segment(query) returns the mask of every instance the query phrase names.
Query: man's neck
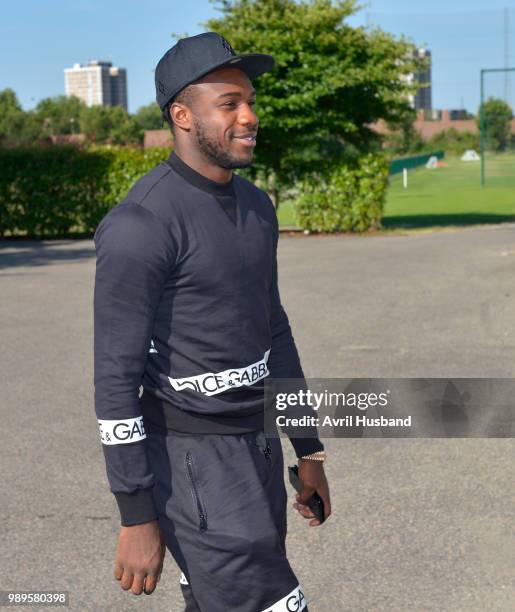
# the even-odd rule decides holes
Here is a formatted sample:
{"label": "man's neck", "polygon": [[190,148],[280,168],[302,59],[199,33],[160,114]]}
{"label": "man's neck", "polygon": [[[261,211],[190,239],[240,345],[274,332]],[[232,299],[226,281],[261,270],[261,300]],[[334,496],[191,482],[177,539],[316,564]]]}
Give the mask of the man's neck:
{"label": "man's neck", "polygon": [[223,184],[227,183],[231,180],[233,172],[232,169],[227,169],[214,165],[203,158],[196,152],[188,151],[176,146],[174,150],[176,155],[186,164],[195,170],[195,171],[212,180]]}

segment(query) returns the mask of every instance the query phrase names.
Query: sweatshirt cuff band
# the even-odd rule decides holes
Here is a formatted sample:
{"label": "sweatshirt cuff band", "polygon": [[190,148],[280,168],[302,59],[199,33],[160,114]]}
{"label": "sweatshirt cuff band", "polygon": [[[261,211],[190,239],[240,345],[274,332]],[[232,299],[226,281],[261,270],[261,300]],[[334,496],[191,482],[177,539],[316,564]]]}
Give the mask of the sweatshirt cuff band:
{"label": "sweatshirt cuff band", "polygon": [[118,492],[113,493],[116,499],[119,508],[122,526],[130,526],[145,523],[157,519],[157,514],[155,508],[151,487],[145,489],[138,489],[132,493]]}
{"label": "sweatshirt cuff band", "polygon": [[319,439],[315,438],[290,438],[290,441],[293,447],[298,459],[306,455],[322,450],[324,450],[324,446]]}

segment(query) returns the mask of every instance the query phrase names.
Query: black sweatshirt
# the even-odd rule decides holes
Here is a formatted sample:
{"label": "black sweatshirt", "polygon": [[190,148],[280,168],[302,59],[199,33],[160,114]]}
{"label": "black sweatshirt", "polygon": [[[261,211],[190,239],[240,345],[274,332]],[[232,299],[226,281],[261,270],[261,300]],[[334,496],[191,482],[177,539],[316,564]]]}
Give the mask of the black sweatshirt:
{"label": "black sweatshirt", "polygon": [[[225,185],[202,176],[173,153],[135,183],[123,201],[105,214],[94,235],[97,256],[94,299],[94,363],[95,411],[98,418],[109,483],[119,505],[122,525],[138,524],[156,518],[151,489],[154,481],[145,454],[145,426],[194,433],[243,433],[263,428],[264,378],[304,378],[288,319],[280,301],[277,277],[278,222],[273,204],[266,193],[236,174]],[[324,448],[314,432],[314,438],[290,438],[298,457]]]}

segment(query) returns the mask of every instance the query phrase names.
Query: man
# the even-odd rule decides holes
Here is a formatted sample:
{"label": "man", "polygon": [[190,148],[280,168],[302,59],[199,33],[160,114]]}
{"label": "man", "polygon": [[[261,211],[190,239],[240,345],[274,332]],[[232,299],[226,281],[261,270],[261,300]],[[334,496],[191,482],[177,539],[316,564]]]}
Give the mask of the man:
{"label": "man", "polygon": [[[263,395],[265,377],[304,378],[295,345],[278,293],[276,252],[279,225],[269,196],[232,171],[251,165],[258,127],[252,80],[273,67],[273,57],[261,54],[237,55],[223,37],[211,32],[178,41],[156,66],[156,100],[174,132],[174,153],[135,183],[124,200],[103,218],[95,234],[97,257],[94,306],[95,403],[110,485],[120,508],[121,526],[114,572],[123,589],[152,594],[161,573],[166,546],[181,569],[181,585],[188,612],[245,612],[307,610],[306,600],[286,557],[286,496],[280,439],[264,436]],[[290,439],[299,458],[299,477],[303,486],[296,508],[314,526],[320,524],[305,504],[316,490],[324,500],[327,517],[331,513],[328,487],[323,468],[324,450],[314,431],[313,437]]]}

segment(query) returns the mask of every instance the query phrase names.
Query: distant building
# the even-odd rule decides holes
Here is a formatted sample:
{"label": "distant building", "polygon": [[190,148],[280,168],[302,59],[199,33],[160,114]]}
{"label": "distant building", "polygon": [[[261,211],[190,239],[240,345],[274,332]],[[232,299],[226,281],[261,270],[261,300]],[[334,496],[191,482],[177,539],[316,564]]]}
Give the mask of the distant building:
{"label": "distant building", "polygon": [[415,94],[409,96],[410,105],[416,110],[421,110],[430,111],[432,107],[431,65],[431,52],[426,49],[413,47],[413,54],[420,59],[424,59],[425,63],[424,68],[414,73],[410,73],[406,78],[408,83],[418,83],[428,85],[423,87],[419,87]]}
{"label": "distant building", "polygon": [[75,95],[85,102],[87,106],[101,105],[106,106],[121,106],[127,111],[127,75],[125,69],[113,67],[111,62],[90,60],[86,66],[76,64],[71,68],[64,69],[65,81],[65,92],[67,96]]}
{"label": "distant building", "polygon": [[463,120],[472,119],[473,117],[474,116],[465,109],[451,109],[449,110],[450,120]]}

